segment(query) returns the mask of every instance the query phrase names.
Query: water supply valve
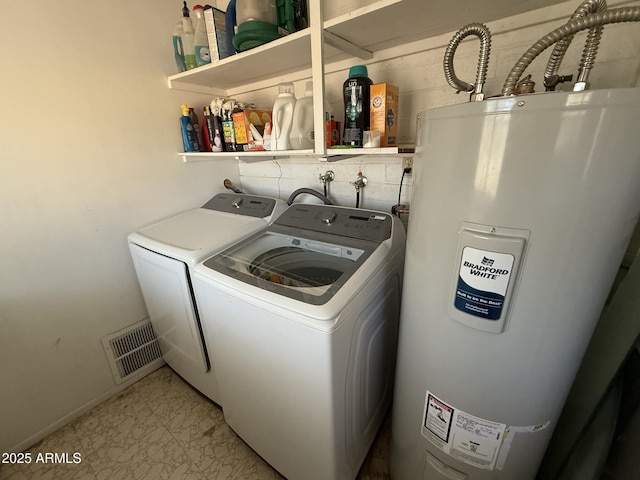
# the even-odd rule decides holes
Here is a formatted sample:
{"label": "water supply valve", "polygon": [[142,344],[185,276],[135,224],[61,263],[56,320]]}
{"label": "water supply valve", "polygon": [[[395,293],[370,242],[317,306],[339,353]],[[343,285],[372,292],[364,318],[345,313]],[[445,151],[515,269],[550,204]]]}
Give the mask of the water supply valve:
{"label": "water supply valve", "polygon": [[362,174],[362,172],[358,172],[358,176],[354,182],[352,182],[352,184],[355,188],[357,192],[358,192],[367,185],[368,180],[367,177]]}
{"label": "water supply valve", "polygon": [[557,75],[545,76],[544,80],[545,90],[548,91],[555,91],[555,87],[560,83],[563,83],[568,81],[572,81],[574,75],[570,74],[568,75]]}
{"label": "water supply valve", "polygon": [[326,185],[335,179],[335,174],[332,170],[328,170],[323,174],[319,174],[319,179],[322,185]]}
{"label": "water supply valve", "polygon": [[361,171],[359,171],[356,180],[351,184],[355,187],[356,193],[356,202],[355,207],[358,208],[360,207],[360,190],[366,186],[368,181],[367,177],[363,175]]}
{"label": "water supply valve", "polygon": [[531,75],[528,75],[517,83],[514,92],[515,95],[520,95],[534,93],[535,83],[531,78]]}

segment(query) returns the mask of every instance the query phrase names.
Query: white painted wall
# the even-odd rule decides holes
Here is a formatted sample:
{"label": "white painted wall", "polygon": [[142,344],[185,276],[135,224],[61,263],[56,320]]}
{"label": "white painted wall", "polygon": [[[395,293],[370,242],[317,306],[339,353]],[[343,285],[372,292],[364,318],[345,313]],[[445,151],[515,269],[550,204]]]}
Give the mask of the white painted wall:
{"label": "white painted wall", "polygon": [[236,161],[184,165],[175,153],[182,149],[178,123],[181,102],[197,103],[203,98],[167,89],[166,76],[175,72],[170,36],[181,12],[181,2],[166,0],[92,2],[35,0],[28,2],[4,2],[0,23],[3,65],[0,86],[3,113],[0,131],[0,233],[0,451],[27,446],[89,405],[117,391],[99,339],[147,316],[127,247],[126,234],[156,220],[200,205],[221,188],[224,176],[239,181]]}
{"label": "white painted wall", "polygon": [[[352,206],[355,201],[355,189],[350,184],[361,170],[370,181],[363,193],[363,207],[388,210],[398,202],[399,183],[402,176],[401,157],[384,158],[367,156],[326,164],[312,160],[288,159],[265,162],[240,163],[241,184],[245,190],[257,193],[276,195],[286,198],[295,188],[306,187],[323,190],[317,176],[328,168],[335,172],[336,179],[331,186],[331,198],[339,204]],[[415,139],[415,119],[420,110],[468,101],[468,95],[462,93],[457,96],[444,77],[442,63],[446,47],[455,31],[431,39],[376,53],[373,60],[366,62],[370,78],[376,83],[386,82],[400,86],[399,125],[399,144],[412,144]],[[551,7],[487,23],[492,33],[492,46],[485,92],[489,95],[499,95],[505,79],[518,58],[541,37],[566,22],[579,4],[580,0],[571,0]],[[592,88],[616,88],[637,86],[640,79],[640,24],[609,25],[605,28],[595,67],[591,75]],[[342,120],[342,84],[347,77],[349,66],[363,62],[355,58],[327,67],[326,92],[336,118]],[[468,37],[458,48],[454,64],[458,77],[470,83],[475,82],[479,43],[476,37]],[[563,61],[560,73],[576,73],[587,32],[580,32],[574,39]],[[270,108],[277,94],[275,87],[250,93],[240,98],[246,101],[253,101],[261,108]],[[537,91],[544,91],[542,77],[551,48],[534,62],[526,73],[531,73],[537,84]],[[349,11],[343,3],[327,2],[324,15],[332,17]],[[405,177],[401,203],[410,203],[411,177]],[[622,2],[613,0],[608,2],[611,7],[626,5],[638,5],[638,2]],[[296,83],[296,96],[301,97],[304,93],[304,80]],[[558,90],[571,90],[570,84],[564,84]],[[304,201],[316,201],[311,197],[300,197]],[[358,7],[367,2],[353,0]],[[436,18],[424,20],[436,22]]]}
{"label": "white painted wall", "polygon": [[[3,170],[0,179],[0,258],[3,264],[0,279],[0,451],[26,447],[93,404],[117,391],[99,341],[101,337],[147,316],[126,245],[126,234],[161,218],[199,205],[221,188],[222,179],[229,177],[247,191],[286,197],[298,187],[322,188],[317,175],[329,168],[337,173],[329,192],[340,204],[353,205],[356,193],[350,183],[361,170],[370,182],[363,193],[362,206],[386,210],[396,202],[401,174],[400,159],[367,157],[328,164],[315,161],[285,160],[250,163],[230,161],[181,163],[175,152],[182,149],[177,120],[181,102],[203,106],[209,98],[168,90],[165,77],[175,71],[169,34],[180,17],[180,3],[174,0],[127,2],[121,0],[92,4],[75,0],[57,1],[5,2],[0,20],[0,37],[3,41],[3,71],[0,79],[3,113],[0,134],[0,156]],[[440,62],[452,33],[378,55],[368,66],[372,80],[400,85],[400,141],[413,143],[416,113],[423,109],[466,101],[445,83]],[[487,93],[497,94],[508,71],[522,52],[543,34],[565,22],[579,2],[570,1],[548,9],[490,23],[494,36]],[[591,82],[596,88],[640,86],[640,24],[607,27]],[[353,59],[327,69],[327,94],[338,117],[342,108],[340,89]],[[477,43],[472,38],[462,44],[456,57],[457,76],[471,82],[475,76]],[[564,70],[574,71],[584,40],[579,34],[567,55]],[[276,87],[249,95],[260,107],[270,107],[277,92]],[[532,68],[538,82],[546,60],[546,54]],[[410,177],[403,188],[403,203],[410,200]],[[333,11],[341,14],[345,3],[335,1]],[[304,80],[296,85],[298,97],[303,94]]]}

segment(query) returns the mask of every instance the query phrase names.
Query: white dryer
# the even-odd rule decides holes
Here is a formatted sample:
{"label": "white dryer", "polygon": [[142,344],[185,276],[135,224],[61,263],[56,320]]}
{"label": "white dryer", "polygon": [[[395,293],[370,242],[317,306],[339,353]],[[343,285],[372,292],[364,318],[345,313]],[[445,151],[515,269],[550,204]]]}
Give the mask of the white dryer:
{"label": "white dryer", "polygon": [[194,268],[193,282],[206,340],[211,347],[221,392],[224,415],[228,424],[261,456],[288,479],[325,480],[355,478],[389,407],[392,395],[404,254],[405,232],[398,219],[384,213],[326,205],[296,204],[287,209],[272,225],[201,263]]}
{"label": "white dryer", "polygon": [[207,349],[203,336],[197,307],[192,290],[190,270],[199,262],[237,241],[263,228],[285,210],[287,203],[276,199],[232,193],[221,193],[212,198],[200,208],[191,210],[147,227],[128,236],[128,243],[151,323],[159,341],[164,360],[181,376],[193,386],[212,400],[220,404],[220,395],[211,363],[211,351]]}

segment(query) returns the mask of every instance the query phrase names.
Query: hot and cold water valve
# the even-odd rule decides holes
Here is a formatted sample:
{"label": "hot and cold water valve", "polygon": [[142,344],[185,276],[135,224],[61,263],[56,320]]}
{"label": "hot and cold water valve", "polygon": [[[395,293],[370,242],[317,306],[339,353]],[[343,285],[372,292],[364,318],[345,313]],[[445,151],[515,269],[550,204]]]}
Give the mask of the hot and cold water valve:
{"label": "hot and cold water valve", "polygon": [[367,177],[362,174],[362,172],[358,172],[358,175],[356,179],[352,184],[355,188],[357,193],[358,192],[367,185],[368,181]]}
{"label": "hot and cold water valve", "polygon": [[332,170],[328,170],[323,174],[319,174],[319,179],[323,187],[324,192],[324,196],[327,197],[328,193],[328,187],[329,183],[335,179],[335,174]]}
{"label": "hot and cold water valve", "polygon": [[360,208],[360,191],[367,185],[368,181],[367,177],[363,175],[360,170],[356,179],[352,184],[355,188],[356,192],[356,201],[355,208]]}
{"label": "hot and cold water valve", "polygon": [[319,174],[319,179],[323,186],[325,186],[329,183],[335,179],[335,174],[332,170],[328,170],[323,174]]}

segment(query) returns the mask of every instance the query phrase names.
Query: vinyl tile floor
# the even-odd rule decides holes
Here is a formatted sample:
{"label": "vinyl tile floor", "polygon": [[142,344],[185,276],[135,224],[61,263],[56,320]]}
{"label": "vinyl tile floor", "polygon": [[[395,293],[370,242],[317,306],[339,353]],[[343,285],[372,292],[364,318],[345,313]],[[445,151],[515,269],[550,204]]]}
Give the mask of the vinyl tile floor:
{"label": "vinyl tile floor", "polygon": [[[44,439],[25,452],[31,453],[31,464],[0,465],[0,480],[68,480],[72,479],[103,480],[223,480],[229,479],[256,480],[279,480],[283,478],[237,436],[224,422],[222,410],[192,388],[165,365]],[[390,423],[387,417],[358,475],[357,480],[388,480],[388,448],[390,432]],[[68,454],[67,463],[54,463],[47,454]]]}

